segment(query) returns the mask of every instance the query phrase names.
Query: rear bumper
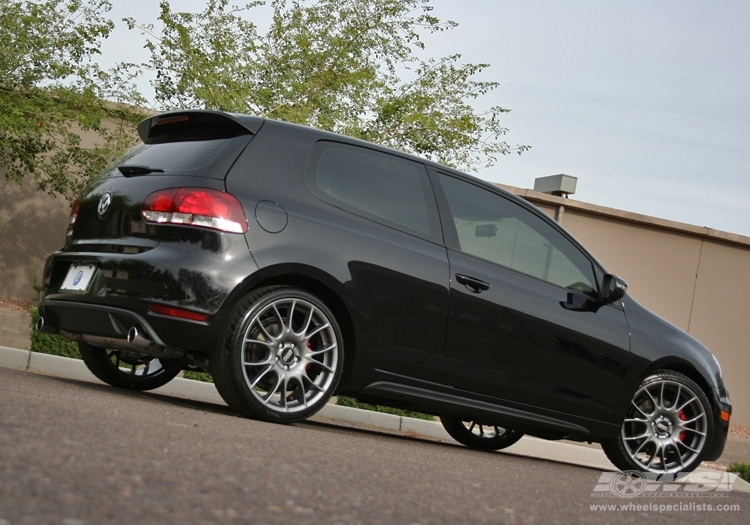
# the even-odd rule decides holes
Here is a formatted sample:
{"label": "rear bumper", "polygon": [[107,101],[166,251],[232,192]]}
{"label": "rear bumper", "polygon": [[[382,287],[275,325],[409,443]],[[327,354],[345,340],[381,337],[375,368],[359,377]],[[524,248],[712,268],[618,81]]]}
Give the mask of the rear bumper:
{"label": "rear bumper", "polygon": [[94,346],[127,351],[167,359],[176,360],[208,370],[221,336],[226,317],[225,312],[220,312],[201,322],[155,314],[148,311],[144,314],[127,308],[81,301],[81,296],[72,300],[49,298],[39,303],[39,313],[42,326],[38,328],[41,333],[57,334],[75,342],[85,342]]}
{"label": "rear bumper", "polygon": [[124,309],[107,306],[67,301],[46,300],[39,303],[39,314],[44,323],[38,328],[41,333],[57,334],[62,331],[64,336],[74,340],[82,334],[117,340],[126,340],[127,334],[131,327],[135,327],[157,345],[164,347],[167,346],[148,321],[142,315]]}

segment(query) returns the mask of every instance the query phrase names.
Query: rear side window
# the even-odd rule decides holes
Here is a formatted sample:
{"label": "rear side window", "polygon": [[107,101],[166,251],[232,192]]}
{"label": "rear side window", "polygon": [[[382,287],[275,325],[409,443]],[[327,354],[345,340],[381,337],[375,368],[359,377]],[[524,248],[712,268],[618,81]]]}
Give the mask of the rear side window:
{"label": "rear side window", "polygon": [[308,184],[313,192],[322,199],[338,207],[383,224],[426,239],[436,241],[441,238],[439,222],[434,198],[425,167],[421,164],[392,155],[359,147],[331,142],[321,141],[315,146],[308,178]]}

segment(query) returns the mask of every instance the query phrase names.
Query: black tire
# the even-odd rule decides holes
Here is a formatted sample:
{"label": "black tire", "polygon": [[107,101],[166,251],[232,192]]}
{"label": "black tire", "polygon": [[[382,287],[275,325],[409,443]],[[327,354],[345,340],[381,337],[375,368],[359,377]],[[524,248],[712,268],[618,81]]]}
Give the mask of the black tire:
{"label": "black tire", "polygon": [[228,318],[216,357],[213,373],[217,390],[232,409],[247,417],[268,421],[289,423],[306,419],[318,411],[326,404],[338,385],[343,367],[344,350],[342,333],[333,313],[320,299],[303,290],[290,287],[265,287],[252,292],[239,301]]}
{"label": "black tire", "polygon": [[669,473],[689,472],[698,467],[710,446],[714,430],[713,412],[709,401],[702,389],[687,376],[673,371],[659,370],[645,379],[636,392],[623,422],[618,438],[602,443],[602,448],[609,459],[620,471],[632,470],[662,474]]}
{"label": "black tire", "polygon": [[163,386],[180,373],[180,367],[172,367],[156,358],[149,356],[141,356],[118,350],[107,349],[90,345],[84,342],[79,342],[78,346],[83,360],[87,367],[97,378],[110,385],[121,388],[139,391],[151,390]]}
{"label": "black tire", "polygon": [[441,423],[450,436],[460,443],[471,448],[490,451],[503,449],[512,445],[518,441],[524,434],[519,431],[502,427],[495,425],[488,425],[470,421],[463,421],[459,419],[440,417]]}

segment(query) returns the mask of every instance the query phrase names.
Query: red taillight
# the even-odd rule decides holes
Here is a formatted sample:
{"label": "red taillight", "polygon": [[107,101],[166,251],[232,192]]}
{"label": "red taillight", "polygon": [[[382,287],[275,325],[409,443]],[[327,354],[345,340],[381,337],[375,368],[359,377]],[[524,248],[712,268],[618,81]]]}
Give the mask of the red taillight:
{"label": "red taillight", "polygon": [[149,209],[153,211],[164,212],[168,213],[172,211],[172,205],[175,195],[180,189],[174,189],[172,190],[167,190],[154,193],[149,196],[145,201],[144,210]]}
{"label": "red taillight", "polygon": [[148,304],[149,310],[156,314],[201,322],[205,322],[208,316],[204,314],[184,309],[172,307],[164,305],[154,304]]}
{"label": "red taillight", "polygon": [[71,237],[73,233],[73,228],[78,216],[80,208],[80,197],[74,201],[71,209],[69,217],[69,222],[66,235],[67,237]]}
{"label": "red taillight", "polygon": [[190,225],[204,227],[234,233],[245,233],[247,229],[247,224],[243,209],[237,199],[226,193],[217,190],[198,188],[176,188],[154,192],[148,196],[144,203],[141,214],[146,222]]}
{"label": "red taillight", "polygon": [[72,227],[76,221],[80,208],[80,197],[74,201],[71,209],[69,217],[69,227]]}

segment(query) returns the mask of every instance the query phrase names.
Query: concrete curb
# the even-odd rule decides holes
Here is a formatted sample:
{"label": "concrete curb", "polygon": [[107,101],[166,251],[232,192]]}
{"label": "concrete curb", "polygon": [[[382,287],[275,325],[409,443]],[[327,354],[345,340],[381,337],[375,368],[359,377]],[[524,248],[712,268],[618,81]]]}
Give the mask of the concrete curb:
{"label": "concrete curb", "polygon": [[[454,442],[439,422],[429,421],[329,404],[312,417],[313,421],[341,423],[351,426],[427,437],[446,442]],[[604,471],[617,471],[600,448],[524,436],[520,441],[499,453],[515,455],[581,466]],[[91,374],[82,361],[73,359],[4,347],[0,346],[0,367],[13,368],[85,381],[101,382]],[[176,378],[168,384],[151,392],[175,396],[222,405],[226,405],[213,384],[181,378]],[[738,478],[734,483],[733,490],[750,493],[750,484]]]}

